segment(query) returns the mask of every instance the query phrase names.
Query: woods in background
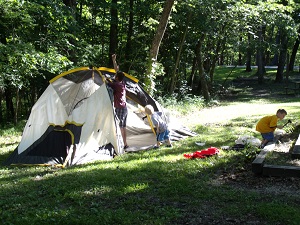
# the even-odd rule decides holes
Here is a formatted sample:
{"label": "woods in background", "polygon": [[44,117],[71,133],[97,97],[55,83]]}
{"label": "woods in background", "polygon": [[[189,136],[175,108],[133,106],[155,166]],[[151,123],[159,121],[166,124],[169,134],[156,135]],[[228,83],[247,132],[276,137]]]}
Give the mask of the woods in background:
{"label": "woods in background", "polygon": [[35,102],[47,86],[50,79],[67,70],[83,66],[112,67],[111,54],[115,52],[120,60],[122,70],[138,78],[152,95],[180,95],[183,86],[188,93],[210,100],[215,67],[219,65],[246,65],[245,71],[252,71],[251,65],[257,65],[258,83],[264,83],[265,65],[278,65],[275,82],[282,82],[284,78],[284,69],[287,64],[290,71],[300,62],[298,54],[299,40],[300,4],[292,0],[271,0],[267,1],[251,0],[246,1],[230,0],[191,0],[181,1],[167,0],[163,1],[151,0],[85,0],[0,0],[0,123],[15,122],[22,116],[26,117]]}

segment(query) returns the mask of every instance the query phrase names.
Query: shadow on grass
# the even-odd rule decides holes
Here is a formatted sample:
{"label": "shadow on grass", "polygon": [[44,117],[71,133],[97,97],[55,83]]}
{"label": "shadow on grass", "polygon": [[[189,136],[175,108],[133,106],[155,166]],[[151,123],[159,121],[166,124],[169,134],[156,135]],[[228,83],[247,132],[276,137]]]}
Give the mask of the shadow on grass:
{"label": "shadow on grass", "polygon": [[[208,182],[215,169],[236,162],[236,157],[219,158],[215,157],[199,160],[189,160],[179,157],[175,159],[171,157],[183,153],[181,149],[172,150],[156,150],[150,153],[144,152],[122,156],[113,161],[107,162],[98,162],[81,166],[76,166],[62,170],[55,170],[51,168],[32,168],[24,167],[12,168],[6,171],[6,178],[1,178],[2,187],[0,191],[1,201],[1,219],[4,224],[44,224],[51,222],[57,224],[98,224],[99,220],[103,224],[178,224],[187,223],[192,219],[206,223],[213,220],[221,224],[223,216],[211,212],[212,207],[217,211],[229,206],[237,213],[242,213],[236,203],[244,204],[242,198],[244,194],[225,188],[220,187],[216,189],[210,187]],[[255,205],[248,204],[244,212],[255,209]],[[258,206],[259,196],[251,196]],[[201,211],[201,215],[195,213]],[[228,199],[233,200],[228,203]]]}
{"label": "shadow on grass", "polygon": [[[252,221],[247,215],[255,213],[255,221],[265,225],[267,221],[272,221],[273,211],[263,212],[268,217],[260,216],[260,210],[266,202],[258,193],[243,191],[227,187],[226,183],[215,186],[211,186],[211,181],[219,171],[237,169],[244,161],[243,153],[235,151],[225,152],[218,156],[201,159],[190,160],[183,157],[184,153],[198,149],[194,142],[200,137],[191,137],[175,143],[173,149],[165,148],[128,154],[117,157],[112,161],[104,161],[62,169],[33,167],[2,167],[0,196],[1,220],[2,224],[47,224],[51,223],[60,224],[100,224],[128,224],[188,224],[193,221],[197,224],[223,224],[224,216],[229,220],[238,220],[242,223]],[[286,202],[290,202],[289,198],[282,197],[273,205],[277,207],[286,206]],[[279,221],[284,222],[295,211],[292,207],[287,214],[284,210]],[[294,221],[300,221],[300,216],[294,216]],[[242,209],[239,205],[248,205]],[[214,139],[220,138],[214,134]],[[221,127],[224,131],[228,128]]]}

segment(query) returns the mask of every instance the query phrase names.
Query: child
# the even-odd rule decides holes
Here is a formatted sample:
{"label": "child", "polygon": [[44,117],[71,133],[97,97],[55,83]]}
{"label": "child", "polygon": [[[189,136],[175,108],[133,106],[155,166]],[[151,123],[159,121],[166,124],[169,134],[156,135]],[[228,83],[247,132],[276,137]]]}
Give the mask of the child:
{"label": "child", "polygon": [[269,141],[273,141],[274,139],[274,132],[276,128],[282,129],[284,127],[282,126],[278,126],[277,124],[278,120],[282,120],[287,114],[286,110],[282,109],[278,109],[276,115],[268,116],[266,116],[260,119],[256,126],[256,131],[260,132],[262,136],[263,139],[261,143],[261,148],[264,148]]}
{"label": "child", "polygon": [[167,125],[163,119],[161,117],[162,112],[154,112],[154,110],[152,106],[150,105],[146,105],[145,108],[145,113],[152,117],[151,118],[153,124],[156,128],[157,140],[157,144],[154,148],[156,149],[160,147],[160,142],[165,141],[167,141],[167,143],[166,147],[172,147],[172,145],[170,141],[169,132]]}
{"label": "child", "polygon": [[114,81],[112,82],[107,83],[113,90],[114,100],[114,104],[115,112],[119,120],[119,123],[120,129],[124,144],[124,149],[130,148],[127,144],[126,126],[127,120],[128,111],[126,101],[126,86],[124,80],[125,74],[121,71],[118,70],[119,68],[116,61],[116,55],[114,54],[112,55],[112,59],[114,66],[114,68],[116,72]]}

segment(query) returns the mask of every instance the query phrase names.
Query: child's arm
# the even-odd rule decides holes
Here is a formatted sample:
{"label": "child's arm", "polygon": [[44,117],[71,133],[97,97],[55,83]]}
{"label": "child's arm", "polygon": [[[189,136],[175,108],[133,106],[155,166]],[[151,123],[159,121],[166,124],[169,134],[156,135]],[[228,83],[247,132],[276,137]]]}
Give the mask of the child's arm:
{"label": "child's arm", "polygon": [[113,54],[112,56],[112,60],[114,67],[114,68],[116,72],[119,71],[119,66],[117,65],[116,58],[116,54]]}

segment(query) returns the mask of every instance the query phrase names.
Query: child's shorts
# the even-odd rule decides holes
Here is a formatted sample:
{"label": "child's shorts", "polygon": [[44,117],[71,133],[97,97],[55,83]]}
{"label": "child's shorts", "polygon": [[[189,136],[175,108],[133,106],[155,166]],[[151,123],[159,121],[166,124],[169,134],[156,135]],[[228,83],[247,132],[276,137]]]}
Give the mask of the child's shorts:
{"label": "child's shorts", "polygon": [[169,138],[169,132],[170,134],[169,130],[167,130],[163,132],[158,134],[157,137],[157,141],[160,141],[161,142],[165,140],[169,140],[170,136]]}
{"label": "child's shorts", "polygon": [[270,133],[261,133],[261,134],[264,140],[265,139],[269,141],[273,141],[274,139],[274,133],[272,132],[268,132]]}

